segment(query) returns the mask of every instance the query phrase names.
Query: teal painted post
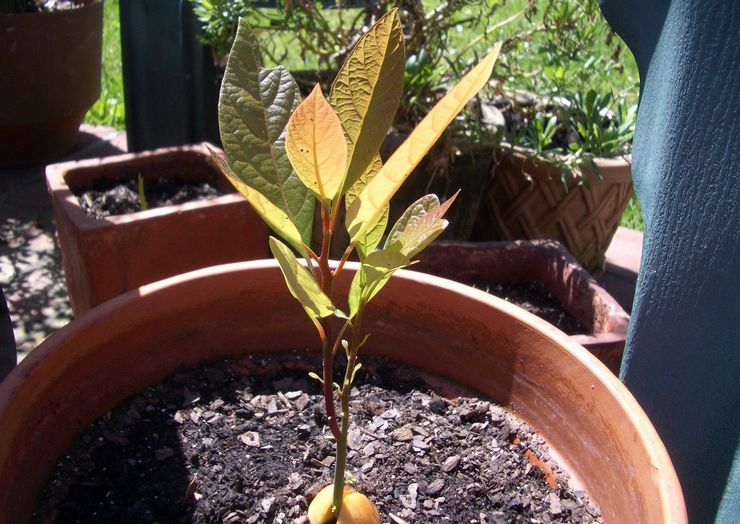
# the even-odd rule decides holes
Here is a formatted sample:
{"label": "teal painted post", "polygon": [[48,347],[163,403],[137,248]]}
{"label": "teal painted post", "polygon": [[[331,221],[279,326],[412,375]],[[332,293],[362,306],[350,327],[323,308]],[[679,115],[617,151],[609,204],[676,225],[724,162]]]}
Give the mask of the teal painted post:
{"label": "teal painted post", "polygon": [[641,94],[633,153],[633,180],[645,217],[644,245],[622,375],[622,379],[646,411],[666,445],[681,481],[691,523],[740,522],[738,491],[739,464],[733,465],[740,438],[740,4],[737,0],[601,0],[602,13],[634,53],[640,70]]}
{"label": "teal painted post", "polygon": [[121,0],[120,9],[122,62],[128,148],[130,152],[199,142],[205,140],[220,144],[217,117],[217,106],[220,83],[219,74],[214,65],[210,49],[199,43],[200,23],[197,19],[188,0]]}

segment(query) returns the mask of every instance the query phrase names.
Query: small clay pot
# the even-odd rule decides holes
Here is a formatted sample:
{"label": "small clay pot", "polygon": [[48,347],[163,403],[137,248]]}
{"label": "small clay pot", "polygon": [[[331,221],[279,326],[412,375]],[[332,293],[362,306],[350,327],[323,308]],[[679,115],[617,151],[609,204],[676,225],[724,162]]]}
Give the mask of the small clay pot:
{"label": "small clay pot", "polygon": [[[52,201],[69,297],[75,315],[79,315],[104,301],[148,283],[199,268],[226,263],[269,257],[267,228],[248,202],[236,191],[213,163],[204,143],[194,146],[186,146],[50,165],[46,171],[47,186]],[[145,181],[165,177],[210,182],[227,194],[214,198],[99,219],[86,214],[73,192],[106,181],[111,182],[141,174]]]}
{"label": "small clay pot", "polygon": [[[569,472],[576,487],[584,488],[607,522],[682,524],[687,521],[680,485],[665,448],[644,412],[627,390],[595,357],[543,320],[482,291],[418,272],[400,271],[369,307],[364,321],[371,336],[362,351],[395,359],[463,384],[515,411],[547,440],[560,465]],[[0,522],[11,524],[28,521],[32,507],[55,464],[85,427],[130,395],[160,381],[179,368],[225,357],[319,346],[314,327],[287,288],[276,262],[264,260],[207,268],[148,285],[115,298],[80,317],[41,344],[0,384]],[[336,282],[336,298],[344,298],[358,264],[350,263]]]}

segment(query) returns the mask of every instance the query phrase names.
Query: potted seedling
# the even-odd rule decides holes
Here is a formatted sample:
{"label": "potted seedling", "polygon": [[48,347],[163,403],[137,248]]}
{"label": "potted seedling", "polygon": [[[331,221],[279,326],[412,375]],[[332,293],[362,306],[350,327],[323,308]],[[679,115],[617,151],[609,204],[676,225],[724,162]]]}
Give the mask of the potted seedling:
{"label": "potted seedling", "polygon": [[[328,422],[336,443],[335,482],[317,495],[308,511],[312,524],[331,522],[379,522],[378,512],[364,496],[345,486],[350,389],[359,367],[358,354],[368,336],[363,330],[363,318],[368,305],[398,269],[411,265],[413,257],[443,232],[448,222],[442,218],[455,197],[441,203],[435,195],[424,196],[411,205],[386,235],[389,200],[456,115],[489,80],[500,46],[496,47],[442,99],[384,165],[378,154],[401,96],[405,58],[403,34],[396,9],[384,16],[362,37],[337,75],[327,101],[318,83],[302,103],[296,83],[283,68],[262,69],[258,42],[250,26],[241,22],[226,68],[219,107],[222,138],[227,159],[212,153],[219,166],[278,236],[288,243],[271,236],[270,248],[279,264],[291,294],[299,300],[317,330],[320,339],[323,364],[321,375],[314,375],[322,384]],[[333,283],[354,251],[359,256],[360,268],[354,276],[346,305],[334,301]],[[332,242],[343,207],[349,241],[336,267],[329,265]],[[312,220],[314,199],[320,216],[320,250],[311,250],[310,239],[300,234]],[[337,384],[333,376],[334,357],[340,350],[346,354],[346,371]],[[340,398],[340,416],[335,405],[335,393]],[[302,265],[295,253],[306,260]]]}
{"label": "potted seedling", "polygon": [[[225,157],[213,151],[215,161],[282,240],[271,238],[270,247],[277,261],[256,261],[207,268],[148,285],[111,300],[78,319],[33,352],[0,387],[0,521],[12,523],[27,519],[44,481],[75,438],[97,417],[103,425],[119,416],[108,411],[125,398],[159,382],[177,370],[215,359],[261,355],[303,348],[319,334],[322,369],[316,375],[326,407],[326,424],[337,445],[334,482],[319,492],[307,509],[310,522],[380,522],[372,503],[345,483],[350,388],[357,375],[359,350],[412,365],[472,388],[516,411],[538,429],[592,494],[606,519],[655,522],[685,522],[681,493],[667,454],[644,414],[617,379],[591,355],[540,319],[470,287],[419,273],[397,271],[445,228],[444,212],[453,203],[428,195],[419,199],[383,238],[384,215],[389,199],[461,108],[488,80],[499,48],[495,48],[443,98],[382,166],[375,156],[390,120],[401,69],[393,65],[403,58],[397,13],[391,10],[360,40],[334,84],[328,102],[317,88],[300,103],[296,85],[283,68],[261,68],[257,44],[249,27],[241,24],[227,67],[220,105]],[[220,444],[244,455],[240,443],[272,452],[244,433],[240,420],[227,416]],[[196,490],[203,480],[193,477],[162,505],[181,514],[197,504]],[[217,515],[223,521],[268,519],[275,500],[267,498],[232,512]],[[336,206],[347,205],[345,225],[350,240],[341,259],[330,263],[328,254],[335,228],[342,227]],[[171,410],[157,385],[149,391],[155,403],[141,410],[145,419]],[[163,493],[138,478],[121,491],[140,493],[160,504]],[[310,246],[311,206],[316,201],[321,219],[321,249]],[[547,469],[543,461],[521,449],[509,430],[504,435],[532,467]],[[244,497],[254,486],[242,482],[225,488],[229,500]],[[348,365],[335,385],[330,361],[345,354]],[[148,446],[141,457],[117,464],[130,475],[151,452]],[[108,492],[92,504],[106,511],[114,507]],[[49,484],[75,496],[69,482],[56,477]],[[283,448],[292,467],[298,467],[297,446]],[[147,442],[160,442],[164,434],[133,431]],[[296,431],[288,424],[281,424],[277,443]],[[100,488],[85,465],[84,487]],[[169,448],[154,456],[164,462],[179,451]],[[458,511],[467,510],[466,499],[487,494],[467,492]],[[177,414],[165,423],[169,433],[178,423]],[[562,486],[553,479],[553,505]],[[150,469],[178,468],[175,460]],[[114,433],[112,446],[129,447]],[[250,424],[270,424],[256,414]],[[292,364],[301,360],[301,353],[290,352]],[[52,504],[50,516],[61,515],[58,505]],[[256,474],[270,476],[284,472],[261,470]],[[94,441],[82,438],[85,453]],[[103,470],[107,475],[112,465],[104,460]],[[190,465],[207,460],[205,452]],[[356,251],[360,262],[347,260]],[[222,466],[215,472],[223,483]]]}
{"label": "potted seedling", "polygon": [[71,149],[85,114],[100,95],[100,80],[103,13],[103,2],[99,0],[1,0],[0,5],[0,69],[3,73],[0,79],[0,142],[0,167],[39,163],[61,157]]}

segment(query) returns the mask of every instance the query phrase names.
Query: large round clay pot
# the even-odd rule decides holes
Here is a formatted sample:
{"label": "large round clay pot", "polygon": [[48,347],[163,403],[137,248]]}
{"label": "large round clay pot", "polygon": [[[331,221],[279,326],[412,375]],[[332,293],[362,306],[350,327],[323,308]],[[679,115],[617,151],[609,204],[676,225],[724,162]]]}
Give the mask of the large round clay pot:
{"label": "large round clay pot", "polygon": [[[389,357],[462,383],[514,410],[549,442],[553,454],[600,509],[607,523],[686,523],[682,492],[667,452],[644,412],[620,382],[595,357],[543,320],[481,291],[437,277],[402,271],[390,282],[366,313],[367,330],[373,334],[363,352]],[[211,267],[144,286],[98,306],[45,341],[12,372],[0,387],[0,523],[27,522],[33,503],[56,462],[85,427],[128,396],[166,377],[178,368],[223,357],[317,346],[316,331],[286,287],[276,262],[263,260]],[[337,283],[336,295],[344,294],[357,265],[349,264]]]}
{"label": "large round clay pot", "polygon": [[517,147],[512,150],[501,148],[497,150],[489,181],[485,189],[473,235],[474,240],[524,240],[551,239],[560,241],[588,271],[597,272],[603,270],[604,256],[633,192],[630,164],[625,158],[598,158],[594,160],[602,179],[587,165],[581,166],[585,183],[572,179],[564,186],[559,167],[536,159],[524,148]]}
{"label": "large round clay pot", "polygon": [[72,148],[80,125],[86,113],[100,95],[101,52],[102,46],[103,4],[101,0],[77,0],[84,6],[74,9],[43,13],[0,14],[0,132],[0,167],[37,164],[60,158]]}

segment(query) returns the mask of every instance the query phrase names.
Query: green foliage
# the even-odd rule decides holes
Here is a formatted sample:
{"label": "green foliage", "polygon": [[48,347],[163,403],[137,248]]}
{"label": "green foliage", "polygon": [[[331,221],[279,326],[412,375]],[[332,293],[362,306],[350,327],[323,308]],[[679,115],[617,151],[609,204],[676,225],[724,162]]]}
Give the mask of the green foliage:
{"label": "green foliage", "polygon": [[[404,39],[396,10],[387,13],[359,39],[338,73],[328,102],[317,87],[300,104],[297,85],[283,67],[263,68],[256,34],[246,23],[240,23],[227,63],[219,105],[219,118],[226,159],[213,152],[215,162],[270,226],[307,259],[303,265],[286,244],[271,236],[270,247],[280,266],[290,293],[299,301],[316,327],[322,343],[323,373],[321,378],[329,423],[337,444],[333,515],[337,515],[342,503],[349,414],[349,389],[359,367],[356,356],[367,338],[362,332],[362,320],[365,307],[389,281],[394,272],[412,263],[411,258],[438,236],[448,224],[442,217],[454,199],[441,204],[436,196],[429,195],[414,203],[393,227],[383,249],[377,250],[387,223],[388,201],[453,119],[488,81],[498,54],[499,45],[459,81],[433,108],[384,166],[377,153],[392,121],[392,111],[401,95],[404,63]],[[351,284],[346,313],[335,303],[331,285],[356,247],[362,263]],[[329,252],[344,204],[348,203],[346,223],[350,239],[341,261],[333,268],[329,262]],[[307,234],[296,239],[296,230],[311,232],[311,217],[304,212],[317,202],[321,218],[321,246],[316,255]],[[333,356],[343,346],[348,359],[343,382],[332,380]],[[344,324],[332,343],[327,317],[336,316]],[[335,412],[334,389],[341,399],[342,421],[340,429]],[[352,334],[348,341],[342,337],[346,330]]]}
{"label": "green foliage", "polygon": [[[253,190],[247,197],[252,202],[259,198],[254,193],[258,194],[287,216],[300,235],[303,244],[310,244],[314,204],[314,198],[293,169],[287,155],[285,144],[288,121],[300,102],[300,94],[297,85],[290,74],[283,67],[267,68],[262,67],[259,45],[250,27],[242,23],[236,36],[223,79],[219,104],[219,123],[222,142],[233,174]],[[277,222],[262,215],[273,229]],[[296,239],[287,237],[296,247]],[[283,234],[283,230],[275,230],[279,234]],[[263,210],[255,206],[259,213]]]}
{"label": "green foliage", "polygon": [[102,61],[101,66],[101,95],[87,114],[85,118],[85,123],[93,125],[109,126],[119,130],[124,130],[126,125],[125,120],[125,111],[123,90],[119,11],[119,0],[105,0],[103,7],[104,13]]}
{"label": "green foliage", "polygon": [[294,256],[290,248],[275,238],[271,236],[269,241],[271,252],[278,262],[285,277],[287,286],[292,295],[302,304],[309,317],[314,320],[332,315],[336,309],[329,298],[323,291],[313,276]]}

